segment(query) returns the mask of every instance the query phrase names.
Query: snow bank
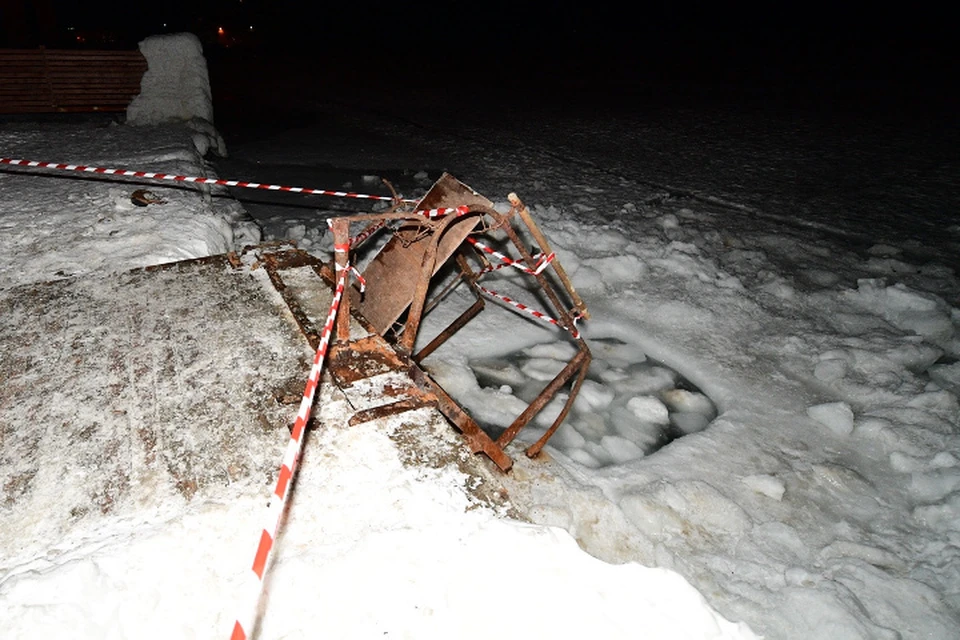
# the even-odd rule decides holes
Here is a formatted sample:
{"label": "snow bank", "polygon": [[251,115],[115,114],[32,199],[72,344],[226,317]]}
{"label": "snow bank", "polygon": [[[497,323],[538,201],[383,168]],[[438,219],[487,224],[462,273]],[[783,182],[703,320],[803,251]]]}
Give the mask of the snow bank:
{"label": "snow bank", "polygon": [[[502,519],[501,510],[479,500],[470,490],[478,480],[441,461],[470,456],[437,412],[424,410],[389,420],[348,427],[349,404],[333,385],[323,384],[319,396],[316,423],[324,426],[311,432],[290,507],[269,573],[260,638],[310,637],[318,633],[338,638],[400,637],[413,639],[488,638],[494,625],[498,636],[515,640],[588,635],[606,638],[634,638],[639,624],[645,637],[667,640],[683,639],[750,640],[756,637],[745,625],[728,622],[707,605],[702,595],[676,572],[637,564],[609,565],[585,554],[566,531]],[[52,546],[44,535],[24,540],[18,553],[0,556],[0,624],[7,637],[150,638],[227,636],[251,576],[249,568],[270,487],[257,474],[226,483],[221,476],[192,488],[186,500],[177,499],[183,488],[174,478],[144,472],[153,464],[149,457],[135,464],[134,488],[115,508],[139,500],[141,509],[76,515],[72,531]],[[283,438],[266,447],[249,439],[271,437],[252,429],[230,440],[236,453],[249,443],[250,457],[262,462],[279,453]],[[27,509],[8,509],[4,522],[18,531],[37,530]],[[59,506],[75,503],[49,487],[35,493]],[[48,447],[41,461],[48,470],[58,467],[56,447]],[[95,474],[99,465],[95,455],[78,455],[77,462]],[[159,402],[178,405],[176,392],[157,393]],[[517,605],[507,608],[491,604],[492,596]],[[186,440],[192,442],[189,425],[181,426]],[[475,622],[478,612],[488,611],[483,622]]]}
{"label": "snow bank", "polygon": [[[117,272],[150,265],[219,254],[259,241],[260,232],[237,203],[228,198],[206,196],[207,188],[168,183],[152,184],[130,180],[106,179],[59,172],[18,170],[0,173],[0,251],[7,258],[0,263],[0,287],[78,275]],[[196,130],[183,123],[131,127],[92,121],[84,123],[45,123],[41,131],[34,123],[6,123],[0,130],[0,145],[13,157],[190,175],[204,175],[210,173],[197,145]],[[163,201],[144,207],[133,205],[132,193],[145,187]]]}
{"label": "snow bank", "polygon": [[203,156],[211,149],[221,156],[226,155],[226,148],[221,136],[213,127],[214,117],[211,91],[206,62],[199,39],[191,33],[152,36],[140,42],[139,47],[149,66],[141,81],[141,92],[131,102],[126,111],[126,123],[137,126],[152,125],[173,122],[187,122],[194,132],[195,143]]}
{"label": "snow bank", "polygon": [[137,125],[157,124],[176,120],[182,121],[199,118],[213,123],[212,95],[201,43],[195,35],[188,33],[152,36],[140,42],[139,47],[148,64],[148,69],[142,77],[140,94],[133,99],[127,110],[127,123]]}

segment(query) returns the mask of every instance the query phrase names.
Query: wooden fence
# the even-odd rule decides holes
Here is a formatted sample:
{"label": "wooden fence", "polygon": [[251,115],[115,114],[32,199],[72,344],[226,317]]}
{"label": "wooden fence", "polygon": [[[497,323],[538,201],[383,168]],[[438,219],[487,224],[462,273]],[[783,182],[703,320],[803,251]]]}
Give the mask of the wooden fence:
{"label": "wooden fence", "polygon": [[139,51],[53,50],[42,48],[27,50],[0,49],[0,113],[45,113],[68,112],[123,111],[140,91],[140,81],[147,68],[146,60]]}

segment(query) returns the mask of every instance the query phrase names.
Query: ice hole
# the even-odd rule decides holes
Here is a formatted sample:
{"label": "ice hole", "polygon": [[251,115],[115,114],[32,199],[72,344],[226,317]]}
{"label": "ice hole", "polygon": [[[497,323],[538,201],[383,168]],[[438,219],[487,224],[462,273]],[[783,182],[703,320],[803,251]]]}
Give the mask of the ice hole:
{"label": "ice hole", "polygon": [[[635,345],[616,338],[588,339],[593,358],[587,377],[569,414],[547,445],[587,466],[596,468],[626,463],[651,454],[680,437],[705,429],[717,415],[716,405],[688,380],[665,364],[649,358]],[[570,343],[553,342],[538,344],[504,356],[470,360],[470,366],[486,398],[496,397],[503,406],[511,406],[511,397],[529,404],[573,356],[575,349]],[[530,444],[542,436],[559,413],[569,394],[569,385],[517,435],[519,440]],[[516,415],[507,411],[473,411],[474,417],[494,439],[502,433]]]}

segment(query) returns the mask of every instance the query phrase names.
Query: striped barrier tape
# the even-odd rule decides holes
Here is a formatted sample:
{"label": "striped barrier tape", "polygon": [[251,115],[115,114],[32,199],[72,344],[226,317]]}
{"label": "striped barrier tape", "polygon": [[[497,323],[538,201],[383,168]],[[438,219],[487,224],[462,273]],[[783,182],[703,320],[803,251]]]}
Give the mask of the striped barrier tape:
{"label": "striped barrier tape", "polygon": [[[125,169],[105,168],[82,165],[34,161],[20,159],[0,158],[0,164],[18,166],[83,172],[101,175],[109,175],[201,184],[210,184],[231,187],[245,188],[329,196],[384,201],[394,201],[392,196],[381,196],[351,192],[317,189],[233,180],[169,174],[158,172],[135,171]],[[406,203],[416,203],[416,200],[402,199]]]}
{"label": "striped barrier tape", "polygon": [[[479,276],[506,268],[512,265],[506,263],[492,264],[492,263],[485,267],[484,267],[478,271],[478,276]],[[544,253],[533,254],[532,258],[537,261],[537,265],[541,263],[539,261],[544,259]],[[525,267],[523,267],[521,262],[519,269],[525,273],[535,275],[537,272]]]}
{"label": "striped barrier tape", "polygon": [[[252,567],[256,581],[251,585],[250,600],[244,609],[245,615],[237,618],[231,636],[231,640],[246,640],[256,624],[258,606],[262,591],[264,574],[280,524],[291,481],[295,474],[302,451],[305,431],[311,413],[327,350],[348,275],[351,268],[339,266],[337,284],[329,312],[314,359],[301,402],[284,455],[276,485],[268,504],[268,520],[261,532]],[[347,246],[336,246],[336,251],[347,251]]]}
{"label": "striped barrier tape", "polygon": [[[0,163],[6,165],[82,172],[100,175],[107,175],[186,183],[219,185],[221,186],[298,193],[314,195],[383,201],[394,201],[392,196],[381,196],[351,192],[327,190],[259,183],[253,182],[171,174],[159,172],[136,171],[125,169],[95,167],[91,166],[6,158],[0,158]],[[469,207],[461,205],[457,207],[443,207],[434,209],[417,211],[412,214],[430,218],[436,218],[454,214],[460,216],[469,213]],[[402,203],[411,204],[419,201],[410,199],[400,199]]]}
{"label": "striped barrier tape", "polygon": [[[504,264],[501,266],[511,266],[531,275],[538,275],[556,258],[555,253],[551,253],[545,256],[541,253],[532,257],[537,259],[537,265],[535,269],[530,268],[521,262],[513,259],[491,248],[472,237],[467,237],[466,240],[480,250],[495,257]],[[488,272],[502,267],[497,266],[484,269],[481,273]]]}
{"label": "striped barrier tape", "polygon": [[531,308],[502,294],[490,290],[478,284],[477,287],[483,293],[495,299],[500,300],[540,320],[554,325],[562,329],[569,331],[574,338],[579,338],[580,334],[576,326],[579,316],[573,316],[573,326],[569,328],[563,325],[555,319],[537,310]]}
{"label": "striped barrier tape", "polygon": [[435,209],[417,211],[415,214],[430,218],[436,218],[450,215],[463,216],[470,212],[469,206],[461,205],[457,207],[443,207]]}

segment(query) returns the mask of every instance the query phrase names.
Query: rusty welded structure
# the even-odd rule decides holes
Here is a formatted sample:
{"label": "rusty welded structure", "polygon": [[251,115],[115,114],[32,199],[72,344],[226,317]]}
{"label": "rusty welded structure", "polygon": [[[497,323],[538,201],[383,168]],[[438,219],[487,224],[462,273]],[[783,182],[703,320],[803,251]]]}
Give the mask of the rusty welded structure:
{"label": "rusty welded structure", "polygon": [[[397,199],[392,207],[382,212],[344,216],[333,219],[332,228],[335,246],[350,245],[354,225],[360,229],[359,236],[384,225],[393,233],[364,269],[365,292],[352,285],[341,304],[329,366],[332,375],[342,389],[389,370],[407,372],[417,388],[397,389],[395,384],[385,391],[397,400],[356,414],[352,422],[356,423],[433,403],[463,435],[473,453],[483,452],[505,472],[513,463],[504,450],[521,431],[559,392],[569,385],[569,394],[561,411],[542,437],[526,449],[527,456],[536,456],[565,419],[586,376],[591,358],[589,348],[575,327],[577,320],[589,315],[557,258],[544,265],[543,257],[552,251],[529,211],[516,195],[510,194],[511,209],[505,213],[497,212],[493,203],[446,173],[414,207]],[[469,239],[502,234],[501,241],[514,249],[517,264],[528,267],[556,325],[566,329],[578,352],[500,436],[494,440],[419,364],[482,312],[490,298],[477,281],[493,268],[484,253],[474,248]],[[457,285],[466,285],[476,299],[459,317],[419,350],[415,348],[423,317]],[[302,251],[268,253],[265,265],[307,336],[316,343],[318,330],[301,311],[295,298],[284,293],[283,270],[316,262]],[[317,273],[332,283],[338,270],[351,266],[352,252],[336,252],[333,265],[314,264]],[[439,269],[452,260],[458,273],[437,293],[430,286]],[[457,214],[432,217],[421,215],[426,210],[458,208]],[[359,339],[351,335],[350,322],[362,322],[367,334]]]}

